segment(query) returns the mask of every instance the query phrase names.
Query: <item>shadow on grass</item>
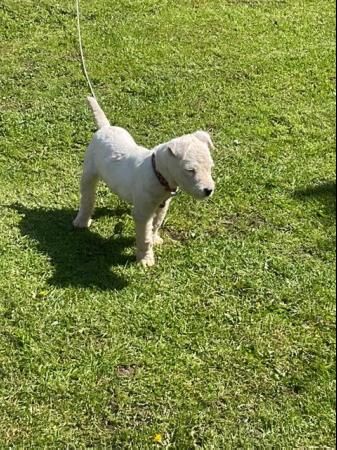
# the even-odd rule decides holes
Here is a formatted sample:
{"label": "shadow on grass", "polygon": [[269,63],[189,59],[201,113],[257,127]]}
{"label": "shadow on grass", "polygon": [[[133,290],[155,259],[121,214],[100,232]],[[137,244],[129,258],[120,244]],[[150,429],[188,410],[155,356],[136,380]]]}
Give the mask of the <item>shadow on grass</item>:
{"label": "shadow on grass", "polygon": [[336,181],[326,182],[295,191],[294,197],[305,201],[316,200],[320,201],[323,206],[325,207],[326,213],[332,215],[332,220],[336,222],[336,184]]}
{"label": "shadow on grass", "polygon": [[[43,208],[31,209],[15,203],[11,208],[18,212],[22,217],[20,224],[20,230],[23,236],[27,236],[37,244],[37,249],[48,256],[55,269],[53,277],[49,280],[49,284],[59,287],[73,286],[87,288],[91,287],[106,290],[121,290],[127,286],[127,280],[113,272],[113,267],[122,266],[134,261],[133,258],[124,254],[125,249],[134,245],[134,239],[122,237],[113,237],[109,239],[105,239],[98,234],[89,230],[74,230],[71,224],[77,212],[70,209],[47,209]],[[114,210],[108,210],[104,208],[96,211],[95,218],[105,215],[119,216],[126,212],[120,209]]]}

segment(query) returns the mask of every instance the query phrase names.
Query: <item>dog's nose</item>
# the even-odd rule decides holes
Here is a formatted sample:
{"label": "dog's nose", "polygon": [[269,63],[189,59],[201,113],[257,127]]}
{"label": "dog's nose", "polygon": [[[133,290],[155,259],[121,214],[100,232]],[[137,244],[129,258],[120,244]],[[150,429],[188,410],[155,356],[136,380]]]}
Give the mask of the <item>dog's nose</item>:
{"label": "dog's nose", "polygon": [[204,192],[206,197],[210,197],[212,195],[213,191],[213,189],[209,189],[207,188],[203,190],[205,191]]}

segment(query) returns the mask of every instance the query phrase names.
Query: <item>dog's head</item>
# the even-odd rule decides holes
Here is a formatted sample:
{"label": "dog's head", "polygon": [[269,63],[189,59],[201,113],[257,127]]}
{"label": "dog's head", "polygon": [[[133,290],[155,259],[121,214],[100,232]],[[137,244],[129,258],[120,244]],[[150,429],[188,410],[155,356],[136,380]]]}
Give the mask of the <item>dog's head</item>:
{"label": "dog's head", "polygon": [[197,132],[174,139],[167,144],[167,151],[168,155],[167,162],[168,169],[176,184],[183,190],[190,194],[197,199],[205,199],[211,197],[215,188],[215,183],[212,177],[212,169],[214,165],[210,150],[214,148],[210,135],[206,132],[202,131]]}

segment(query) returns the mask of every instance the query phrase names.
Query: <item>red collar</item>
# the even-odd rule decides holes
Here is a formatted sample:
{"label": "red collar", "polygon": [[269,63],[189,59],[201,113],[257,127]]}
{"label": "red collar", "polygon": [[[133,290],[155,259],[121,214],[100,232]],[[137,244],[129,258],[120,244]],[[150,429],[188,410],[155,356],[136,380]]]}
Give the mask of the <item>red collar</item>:
{"label": "red collar", "polygon": [[167,181],[160,172],[159,173],[156,167],[156,160],[155,153],[153,153],[152,156],[152,166],[156,176],[159,182],[165,189],[167,191],[174,195],[177,193],[177,189],[172,189]]}

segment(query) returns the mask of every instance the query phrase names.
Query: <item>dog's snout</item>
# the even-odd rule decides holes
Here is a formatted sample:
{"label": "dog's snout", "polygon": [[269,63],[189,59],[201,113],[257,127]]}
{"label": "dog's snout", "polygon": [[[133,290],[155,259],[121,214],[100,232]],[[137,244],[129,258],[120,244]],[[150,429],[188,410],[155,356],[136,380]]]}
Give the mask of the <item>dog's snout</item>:
{"label": "dog's snout", "polygon": [[213,193],[213,189],[205,188],[204,191],[206,197],[210,197]]}

